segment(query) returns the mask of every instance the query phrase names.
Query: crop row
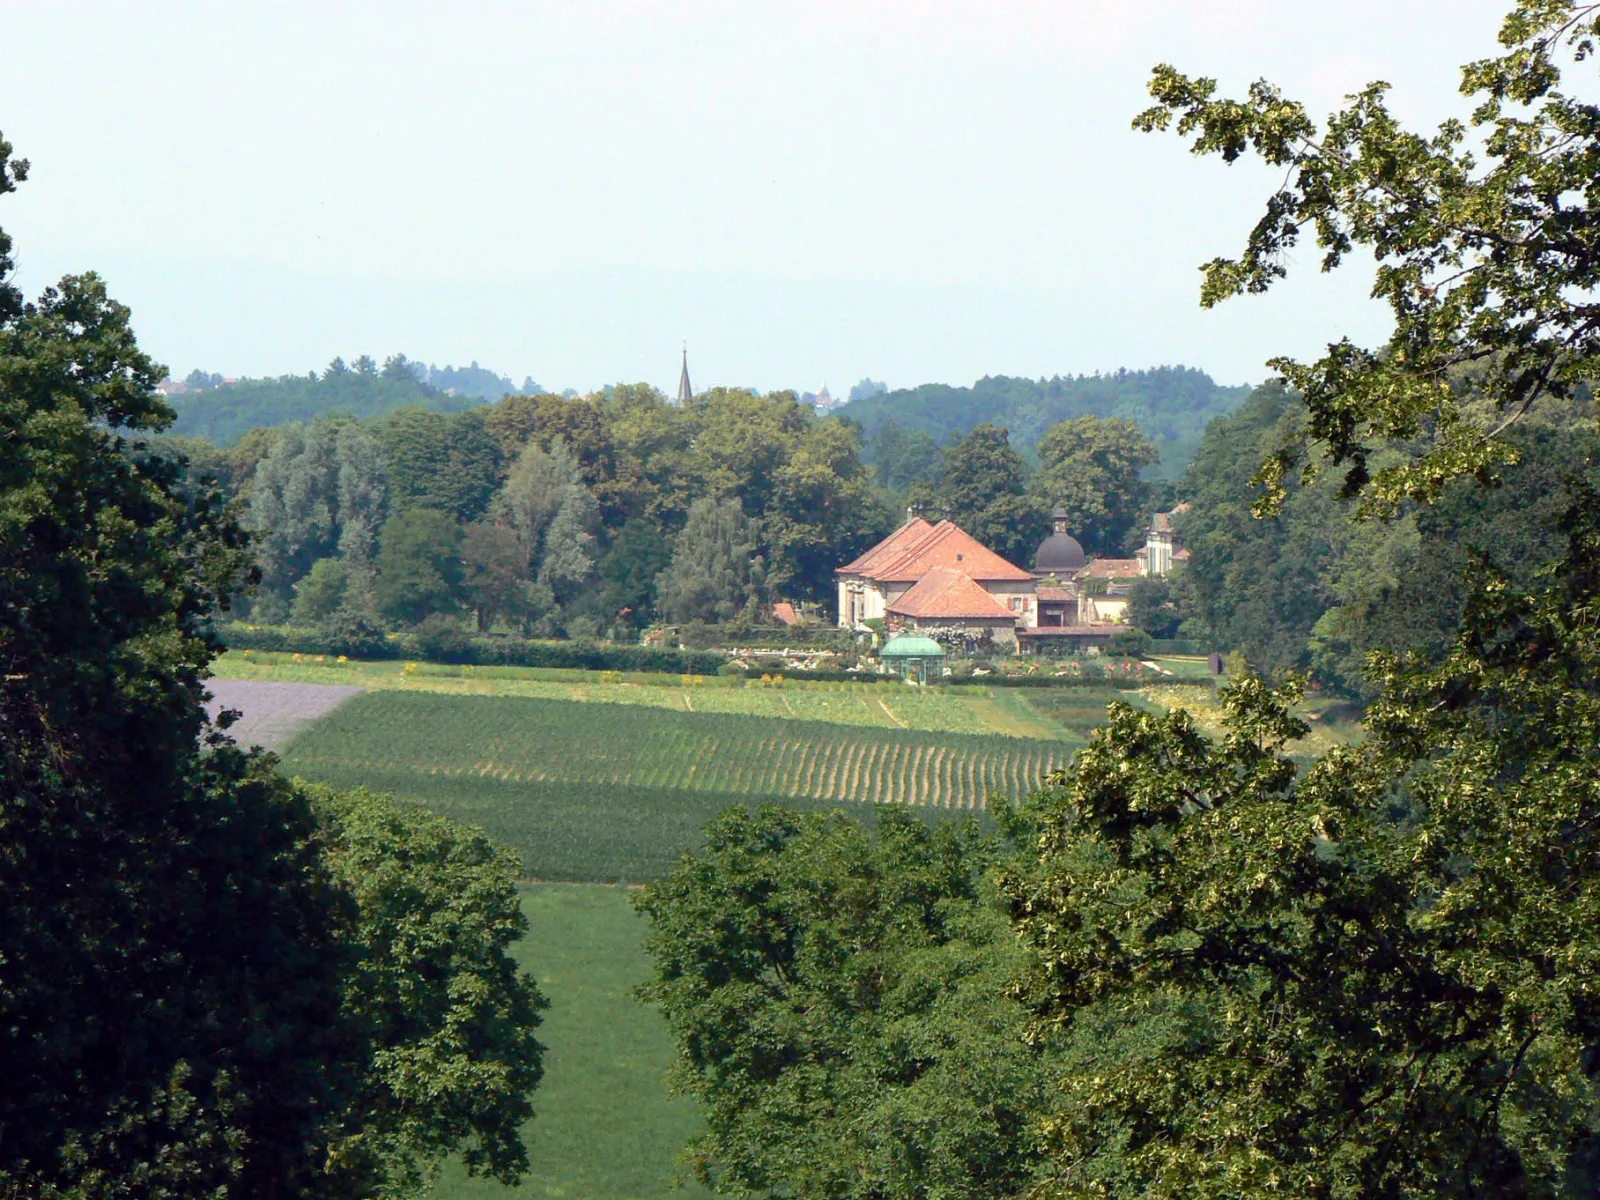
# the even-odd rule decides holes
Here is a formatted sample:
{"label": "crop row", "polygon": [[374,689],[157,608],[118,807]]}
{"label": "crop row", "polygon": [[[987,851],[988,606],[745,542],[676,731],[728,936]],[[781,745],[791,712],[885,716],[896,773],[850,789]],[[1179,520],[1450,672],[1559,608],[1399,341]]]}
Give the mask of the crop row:
{"label": "crop row", "polygon": [[982,807],[991,792],[1020,796],[1070,758],[1071,744],[989,735],[941,734],[816,722],[512,697],[451,696],[393,691],[360,696],[304,733],[291,747],[292,767],[310,772],[410,772],[452,779],[471,777],[523,784],[570,783],[971,809]]}

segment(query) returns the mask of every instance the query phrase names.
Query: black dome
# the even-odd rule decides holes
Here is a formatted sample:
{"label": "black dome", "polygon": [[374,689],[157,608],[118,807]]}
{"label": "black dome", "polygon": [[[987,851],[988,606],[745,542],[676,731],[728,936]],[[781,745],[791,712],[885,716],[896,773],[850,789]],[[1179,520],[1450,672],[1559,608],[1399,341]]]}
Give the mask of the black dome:
{"label": "black dome", "polygon": [[1036,572],[1058,574],[1074,572],[1083,567],[1087,561],[1086,555],[1080,543],[1068,533],[1058,532],[1047,537],[1039,546],[1035,558],[1035,568]]}

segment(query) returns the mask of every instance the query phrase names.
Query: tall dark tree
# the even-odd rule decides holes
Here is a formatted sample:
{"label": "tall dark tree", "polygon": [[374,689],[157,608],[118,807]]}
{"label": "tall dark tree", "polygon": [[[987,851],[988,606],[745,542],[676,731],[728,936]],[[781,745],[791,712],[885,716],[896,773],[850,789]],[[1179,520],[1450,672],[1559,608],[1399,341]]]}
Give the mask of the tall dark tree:
{"label": "tall dark tree", "polygon": [[760,555],[760,524],[745,516],[736,499],[716,503],[706,499],[692,505],[686,524],[678,536],[670,563],[657,580],[660,610],[675,622],[728,620],[761,598],[764,581],[764,563]]}
{"label": "tall dark tree", "polygon": [[991,549],[1017,564],[1027,564],[1038,544],[1049,532],[1049,512],[1037,498],[1027,493],[1026,463],[1010,445],[1006,430],[987,424],[979,425],[958,442],[945,448],[942,478],[937,493],[939,509],[946,516]]}
{"label": "tall dark tree", "polygon": [[384,448],[389,478],[391,506],[396,510],[409,507],[426,508],[451,514],[458,522],[468,522],[482,515],[500,480],[499,448],[478,411],[449,415],[410,407],[376,421],[373,431]]}
{"label": "tall dark tree", "polygon": [[425,508],[411,508],[395,514],[383,526],[374,592],[375,605],[380,613],[391,621],[403,624],[418,623],[431,614],[455,610],[461,597],[462,566],[459,554],[461,529],[448,514]]}
{"label": "tall dark tree", "polygon": [[667,568],[672,556],[672,543],[654,523],[636,518],[628,521],[616,535],[597,565],[594,586],[584,600],[583,611],[591,612],[602,620],[628,627],[641,627],[649,622],[655,612],[657,577]]}
{"label": "tall dark tree", "polygon": [[1069,529],[1091,554],[1117,556],[1131,552],[1149,514],[1150,490],[1141,473],[1160,458],[1158,450],[1131,421],[1089,415],[1062,422],[1047,429],[1037,445],[1040,465],[1030,482],[1031,489],[1048,510],[1066,509]]}
{"label": "tall dark tree", "polygon": [[[166,372],[137,349],[126,308],[112,301],[95,275],[69,277],[27,305],[10,283],[10,240],[0,233],[0,793],[0,1065],[0,1193],[78,1197],[181,1197],[226,1193],[281,1198],[309,1192],[361,1058],[340,1010],[340,900],[316,850],[311,811],[262,761],[224,745],[204,749],[203,670],[217,648],[209,621],[251,571],[246,541],[211,492],[185,486],[176,463],[143,450],[143,439],[173,419],[153,390]],[[0,195],[26,174],[0,139]]]}

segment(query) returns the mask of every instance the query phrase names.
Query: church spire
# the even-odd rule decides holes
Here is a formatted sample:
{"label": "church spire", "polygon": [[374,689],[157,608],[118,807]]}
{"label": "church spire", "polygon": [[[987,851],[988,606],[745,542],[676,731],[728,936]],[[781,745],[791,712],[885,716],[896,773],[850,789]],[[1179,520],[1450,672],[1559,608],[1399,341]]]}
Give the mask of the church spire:
{"label": "church spire", "polygon": [[683,350],[683,361],[677,397],[677,401],[679,405],[687,404],[692,400],[693,394],[687,367],[686,341]]}

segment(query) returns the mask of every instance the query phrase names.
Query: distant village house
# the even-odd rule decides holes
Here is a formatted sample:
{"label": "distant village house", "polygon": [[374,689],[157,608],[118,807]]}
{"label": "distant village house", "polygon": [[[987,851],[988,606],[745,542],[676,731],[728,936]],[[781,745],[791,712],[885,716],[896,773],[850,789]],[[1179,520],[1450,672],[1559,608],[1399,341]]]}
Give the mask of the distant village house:
{"label": "distant village house", "polygon": [[1171,519],[1174,513],[1155,513],[1145,546],[1137,558],[1089,558],[1067,527],[1068,515],[1060,509],[1053,514],[1053,530],[1037,549],[1032,572],[1017,566],[987,548],[950,520],[934,524],[914,515],[889,537],[837,571],[839,625],[859,629],[869,620],[882,619],[890,631],[915,630],[945,641],[987,641],[1023,652],[1035,652],[1049,645],[1078,651],[1104,645],[1125,625],[1132,582],[1145,575],[1164,576],[1188,557],[1176,544]]}

